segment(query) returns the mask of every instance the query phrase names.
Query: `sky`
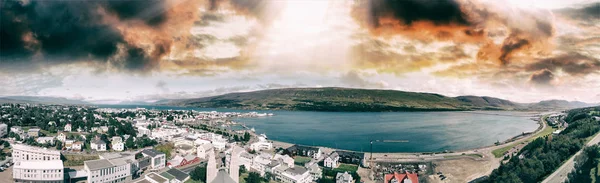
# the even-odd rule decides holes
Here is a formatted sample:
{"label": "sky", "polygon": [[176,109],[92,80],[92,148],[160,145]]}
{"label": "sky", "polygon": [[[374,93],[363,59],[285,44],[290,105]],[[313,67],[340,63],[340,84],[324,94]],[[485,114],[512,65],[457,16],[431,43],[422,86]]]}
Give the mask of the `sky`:
{"label": "sky", "polygon": [[128,0],[62,1],[0,0],[0,96],[45,96],[62,97],[98,103],[116,103],[124,101],[154,101],[164,99],[197,98],[235,92],[294,87],[344,87],[438,93],[449,96],[470,95],[498,97],[518,102],[534,102],[551,99],[576,100],[593,103],[600,102],[600,0],[364,0],[152,0],[144,1]]}

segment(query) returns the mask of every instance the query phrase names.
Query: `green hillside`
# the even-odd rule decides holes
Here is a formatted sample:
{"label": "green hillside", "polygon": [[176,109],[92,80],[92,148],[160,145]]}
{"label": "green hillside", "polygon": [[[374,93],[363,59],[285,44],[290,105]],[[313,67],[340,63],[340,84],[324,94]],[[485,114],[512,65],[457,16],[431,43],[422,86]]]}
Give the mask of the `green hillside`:
{"label": "green hillside", "polygon": [[170,105],[190,106],[212,108],[230,108],[259,110],[263,109],[276,110],[324,111],[370,111],[374,112],[393,111],[441,111],[464,110],[495,110],[514,109],[517,105],[509,101],[488,97],[477,97],[473,96],[457,97],[447,97],[439,94],[407,92],[394,90],[378,90],[343,88],[289,88],[287,89],[278,89],[239,93],[232,93],[218,96],[194,99],[190,99],[171,101]]}

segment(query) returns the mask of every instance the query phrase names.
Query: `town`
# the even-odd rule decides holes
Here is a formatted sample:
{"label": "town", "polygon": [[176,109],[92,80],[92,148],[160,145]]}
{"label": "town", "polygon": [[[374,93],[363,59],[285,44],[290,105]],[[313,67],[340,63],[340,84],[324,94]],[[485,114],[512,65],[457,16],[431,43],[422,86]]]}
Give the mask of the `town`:
{"label": "town", "polygon": [[[0,109],[0,137],[4,137],[0,143],[2,149],[0,153],[0,180],[12,180],[12,182],[84,182],[93,183],[116,182],[157,183],[185,183],[205,182],[209,183],[234,182],[256,183],[261,182],[305,183],[316,182],[322,183],[331,182],[342,183],[365,182],[360,178],[367,178],[381,182],[419,182],[419,174],[428,171],[428,164],[390,164],[370,162],[364,153],[276,142],[269,139],[266,134],[256,134],[254,129],[235,122],[235,118],[267,117],[274,114],[251,112],[246,113],[184,110],[157,110],[141,108],[121,109],[78,106],[19,104],[3,104]],[[374,170],[368,175],[359,175],[358,169],[370,168]]]}

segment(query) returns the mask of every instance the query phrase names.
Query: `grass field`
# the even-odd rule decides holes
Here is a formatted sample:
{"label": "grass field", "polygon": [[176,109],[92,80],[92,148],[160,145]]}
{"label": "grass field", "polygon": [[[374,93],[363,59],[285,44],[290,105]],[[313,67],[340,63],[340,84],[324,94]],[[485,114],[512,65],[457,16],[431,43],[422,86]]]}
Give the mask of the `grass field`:
{"label": "grass field", "polygon": [[303,165],[306,163],[310,162],[312,159],[313,158],[309,157],[296,156],[294,159],[294,164],[300,165],[304,166]]}
{"label": "grass field", "polygon": [[338,168],[335,168],[334,171],[344,172],[347,171],[350,173],[352,172],[356,172],[358,170],[358,166],[357,165],[347,164],[341,163]]}
{"label": "grass field", "polygon": [[92,160],[96,160],[100,158],[99,157],[98,155],[62,155],[64,156],[66,160],[64,163],[65,166],[80,166],[84,165],[84,161]]}
{"label": "grass field", "polygon": [[[548,126],[544,129],[544,130],[534,136],[531,137],[524,141],[524,142],[528,142],[535,139],[549,135],[556,130],[556,128],[552,128]],[[514,144],[497,149],[493,150],[492,153],[496,158],[499,158],[503,156],[505,152],[506,152],[512,148],[519,144],[520,143],[512,143]],[[545,116],[543,117],[542,118],[542,122],[544,122],[545,124],[546,116]]]}

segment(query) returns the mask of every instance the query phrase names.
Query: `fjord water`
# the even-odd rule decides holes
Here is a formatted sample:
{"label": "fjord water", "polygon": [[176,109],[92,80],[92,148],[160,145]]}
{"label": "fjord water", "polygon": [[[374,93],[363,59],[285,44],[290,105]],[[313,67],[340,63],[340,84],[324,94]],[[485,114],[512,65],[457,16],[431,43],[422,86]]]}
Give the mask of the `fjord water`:
{"label": "fjord water", "polygon": [[[285,142],[367,152],[370,148],[370,140],[393,140],[398,142],[387,143],[379,142],[373,144],[373,152],[436,152],[469,149],[492,145],[497,141],[501,142],[523,133],[535,131],[539,125],[531,119],[534,114],[521,112],[493,111],[443,112],[316,112],[294,111],[256,111],[260,113],[273,113],[274,116],[251,118],[238,118],[233,120],[255,128],[257,133],[265,133],[270,139]],[[108,105],[98,107],[117,108],[130,108],[143,107],[147,109],[168,110],[186,110],[232,112],[251,112],[243,110],[161,106]]]}
{"label": "fjord water", "polygon": [[367,152],[370,148],[370,140],[386,140],[394,142],[377,142],[373,144],[373,152],[435,152],[468,149],[492,145],[497,141],[501,142],[523,133],[535,131],[539,125],[531,119],[532,114],[513,112],[386,112],[378,113],[356,112],[314,112],[274,111],[275,116],[265,117],[236,119],[240,122],[255,128],[257,133],[266,133],[270,139],[299,144],[330,147],[334,148]]}

